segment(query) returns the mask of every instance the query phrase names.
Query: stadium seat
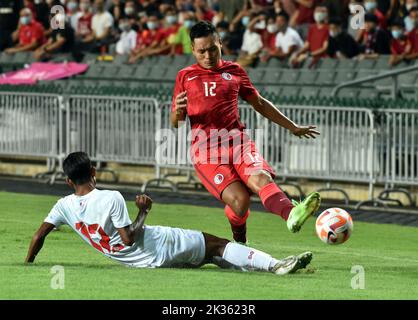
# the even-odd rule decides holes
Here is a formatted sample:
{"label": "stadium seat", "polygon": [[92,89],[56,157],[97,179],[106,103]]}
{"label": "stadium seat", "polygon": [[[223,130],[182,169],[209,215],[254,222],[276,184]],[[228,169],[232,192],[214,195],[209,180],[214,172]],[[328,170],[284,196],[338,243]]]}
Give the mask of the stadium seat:
{"label": "stadium seat", "polygon": [[264,74],[262,81],[263,84],[279,84],[280,82],[281,74],[281,70],[279,69],[270,69],[272,70],[267,70]]}
{"label": "stadium seat", "polygon": [[334,70],[330,69],[323,69],[321,65],[321,69],[318,70],[318,75],[316,79],[316,83],[319,85],[330,85],[334,84],[334,79],[336,75],[336,73]]}
{"label": "stadium seat", "polygon": [[338,67],[339,59],[329,58],[324,58],[322,59],[321,59],[318,66],[321,68],[319,69],[335,69]]}
{"label": "stadium seat", "polygon": [[319,87],[307,86],[303,86],[300,91],[299,93],[299,97],[300,96],[308,98],[317,97],[319,94]]}
{"label": "stadium seat", "polygon": [[263,78],[264,74],[265,74],[265,70],[263,69],[251,68],[247,70],[248,74],[248,75],[253,83],[260,83]]}
{"label": "stadium seat", "polygon": [[34,60],[33,53],[31,52],[19,52],[12,55],[13,56],[12,60],[13,64],[17,64],[21,65],[28,64],[32,63]]}
{"label": "stadium seat", "polygon": [[147,66],[142,65],[137,65],[133,74],[133,78],[138,79],[147,79],[147,77],[150,71],[150,68]]}
{"label": "stadium seat", "polygon": [[334,81],[336,84],[340,84],[344,82],[351,81],[355,78],[356,72],[352,70],[341,70],[341,68],[339,68],[339,69],[336,73],[336,75],[334,79]]}
{"label": "stadium seat", "polygon": [[282,92],[282,96],[289,97],[297,96],[298,95],[300,91],[300,87],[292,86],[285,86],[287,87],[283,87]]}
{"label": "stadium seat", "polygon": [[318,75],[316,70],[301,70],[299,73],[299,75],[298,84],[302,84],[307,85],[315,84],[316,79]]}
{"label": "stadium seat", "polygon": [[341,59],[340,61],[339,59],[338,68],[339,70],[344,69],[354,70],[355,69],[357,64],[357,60],[353,59]]}
{"label": "stadium seat", "polygon": [[156,57],[156,63],[161,66],[166,66],[166,67],[170,66],[173,62],[173,57],[169,55],[160,55]]}
{"label": "stadium seat", "polygon": [[276,58],[271,58],[267,63],[267,68],[284,68],[288,66],[288,62],[286,61],[281,60]]}
{"label": "stadium seat", "polygon": [[357,62],[356,67],[358,69],[373,69],[376,63],[376,60],[374,59],[364,59]]}
{"label": "stadium seat", "polygon": [[[115,64],[109,64],[105,63],[107,64],[99,64],[103,66],[103,67],[101,75],[99,78],[108,79],[114,79],[118,77],[119,76],[120,66]],[[95,67],[97,66],[96,64]]]}
{"label": "stadium seat", "polygon": [[181,67],[181,68],[185,67],[189,64],[190,64],[194,63],[192,59],[192,55],[175,55],[173,58],[173,65],[177,65]]}
{"label": "stadium seat", "polygon": [[148,79],[157,81],[160,80],[160,81],[164,79],[167,72],[167,67],[165,66],[160,65],[156,65],[152,67],[151,68],[148,77]]}
{"label": "stadium seat", "polygon": [[119,71],[118,78],[120,79],[124,79],[131,80],[133,75],[136,68],[136,66],[132,65],[119,65]]}
{"label": "stadium seat", "polygon": [[376,89],[362,88],[361,88],[358,93],[358,95],[357,97],[365,99],[366,98],[370,99],[374,99],[378,98],[379,95],[377,90]]}
{"label": "stadium seat", "polygon": [[83,74],[79,76],[79,77],[91,79],[96,78],[101,78],[103,77],[103,73],[104,67],[100,64],[93,64],[91,65],[90,65],[86,73]]}
{"label": "stadium seat", "polygon": [[126,64],[128,61],[129,56],[127,55],[115,55],[113,61],[113,63],[118,64]]}
{"label": "stadium seat", "polygon": [[375,69],[380,70],[390,69],[389,60],[390,55],[380,55],[376,60],[376,62],[374,66]]}
{"label": "stadium seat", "polygon": [[293,84],[297,83],[299,76],[299,71],[296,69],[283,69],[281,73],[280,83],[285,84]]}
{"label": "stadium seat", "polygon": [[179,70],[180,70],[180,67],[176,66],[169,66],[167,69],[167,74],[166,72],[165,78],[166,80],[175,81],[176,78]]}

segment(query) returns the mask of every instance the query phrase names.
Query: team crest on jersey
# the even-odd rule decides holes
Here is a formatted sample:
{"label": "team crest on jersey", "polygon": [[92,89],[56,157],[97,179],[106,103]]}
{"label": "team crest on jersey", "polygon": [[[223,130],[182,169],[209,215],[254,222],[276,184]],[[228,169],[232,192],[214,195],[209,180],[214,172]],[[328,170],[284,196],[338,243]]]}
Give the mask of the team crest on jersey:
{"label": "team crest on jersey", "polygon": [[222,78],[228,81],[232,80],[232,75],[226,72],[225,72],[221,74]]}
{"label": "team crest on jersey", "polygon": [[221,174],[216,174],[214,178],[214,181],[216,185],[218,185],[222,183],[224,179],[224,176]]}

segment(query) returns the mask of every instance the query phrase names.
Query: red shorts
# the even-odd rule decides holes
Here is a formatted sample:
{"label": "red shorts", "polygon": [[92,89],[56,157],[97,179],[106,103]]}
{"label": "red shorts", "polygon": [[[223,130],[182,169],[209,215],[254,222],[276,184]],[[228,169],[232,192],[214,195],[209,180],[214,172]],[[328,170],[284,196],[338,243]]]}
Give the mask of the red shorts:
{"label": "red shorts", "polygon": [[193,163],[198,177],[207,190],[218,199],[222,201],[222,192],[232,183],[236,181],[240,181],[247,185],[249,177],[263,170],[269,172],[273,179],[275,176],[275,172],[257,150],[254,141],[248,139],[236,145],[222,146],[222,145],[217,148],[218,151],[216,155],[209,155],[209,150],[206,155],[201,156],[197,155]]}

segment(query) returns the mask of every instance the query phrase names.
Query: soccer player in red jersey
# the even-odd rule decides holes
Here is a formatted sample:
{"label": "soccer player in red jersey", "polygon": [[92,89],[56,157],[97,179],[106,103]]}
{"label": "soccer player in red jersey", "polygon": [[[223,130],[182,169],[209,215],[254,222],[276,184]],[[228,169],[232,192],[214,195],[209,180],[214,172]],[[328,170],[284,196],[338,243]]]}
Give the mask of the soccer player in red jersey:
{"label": "soccer player in red jersey", "polygon": [[202,20],[191,29],[190,34],[193,54],[198,63],[178,71],[172,103],[171,122],[175,128],[188,116],[193,134],[191,156],[197,175],[207,190],[218,199],[225,203],[225,213],[229,220],[235,241],[246,243],[246,220],[249,215],[250,197],[251,193],[258,194],[266,210],[282,217],[287,223],[288,229],[292,232],[297,232],[309,216],[319,209],[320,196],[317,192],[310,194],[302,203],[291,202],[284,193],[274,182],[275,172],[258,152],[255,145],[244,132],[245,127],[240,121],[238,111],[238,97],[244,99],[259,113],[273,122],[285,128],[298,137],[315,138],[319,133],[314,126],[299,126],[284,115],[270,102],[261,96],[253,86],[246,72],[237,63],[221,60],[222,44],[214,26]]}

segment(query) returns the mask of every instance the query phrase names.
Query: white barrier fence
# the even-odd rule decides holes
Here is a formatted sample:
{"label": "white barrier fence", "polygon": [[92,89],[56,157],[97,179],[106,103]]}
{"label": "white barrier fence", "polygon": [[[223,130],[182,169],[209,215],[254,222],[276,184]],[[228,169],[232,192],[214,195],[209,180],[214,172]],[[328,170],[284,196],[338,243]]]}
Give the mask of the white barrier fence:
{"label": "white barrier fence", "polygon": [[[64,97],[56,95],[0,93],[0,156],[33,156],[61,162],[65,155],[76,150],[86,151],[94,161],[127,163],[156,166],[156,181],[164,178],[169,181],[169,176],[162,176],[163,169],[175,169],[191,178],[193,167],[189,160],[184,163],[184,155],[188,155],[190,127],[185,125],[180,133],[171,127],[169,120],[171,103],[159,104],[155,99],[145,98],[90,96],[72,96]],[[297,106],[282,106],[281,111],[297,123],[304,125],[316,125],[321,134],[316,140],[299,139],[284,129],[262,117],[247,105],[241,105],[239,109],[241,120],[255,137],[259,151],[276,171],[279,178],[303,178],[320,180],[328,183],[332,181],[348,181],[369,184],[370,198],[373,198],[373,189],[376,184],[392,187],[418,185],[418,110],[380,110],[373,112],[369,109]],[[168,163],[163,161],[158,151],[164,142],[167,147],[165,156],[176,160]],[[167,134],[171,135],[171,140],[164,139]],[[257,136],[256,129],[263,134]]]}

